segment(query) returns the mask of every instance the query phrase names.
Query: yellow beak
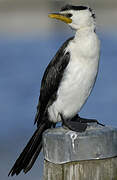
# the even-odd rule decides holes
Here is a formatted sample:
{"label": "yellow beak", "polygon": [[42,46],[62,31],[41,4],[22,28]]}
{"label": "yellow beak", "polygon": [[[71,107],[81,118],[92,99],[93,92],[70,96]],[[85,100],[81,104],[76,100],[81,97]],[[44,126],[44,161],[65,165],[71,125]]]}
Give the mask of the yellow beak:
{"label": "yellow beak", "polygon": [[48,17],[57,19],[62,21],[68,24],[71,23],[72,23],[72,19],[69,18],[64,15],[63,15],[59,13],[51,13],[53,14],[49,14]]}

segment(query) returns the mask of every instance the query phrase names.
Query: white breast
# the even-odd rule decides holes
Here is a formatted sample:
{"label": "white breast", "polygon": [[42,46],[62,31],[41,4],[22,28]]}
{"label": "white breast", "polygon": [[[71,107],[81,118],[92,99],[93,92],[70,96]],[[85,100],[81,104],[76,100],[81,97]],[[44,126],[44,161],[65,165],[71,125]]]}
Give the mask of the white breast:
{"label": "white breast", "polygon": [[66,52],[69,51],[71,56],[70,61],[66,69],[61,83],[57,93],[57,100],[50,106],[48,110],[50,117],[51,120],[55,122],[60,121],[61,121],[60,115],[58,114],[62,113],[66,118],[70,118],[77,114],[81,109],[90,94],[95,82],[98,70],[99,54],[99,42],[95,34],[89,38],[90,37],[86,38],[84,42],[82,38],[81,39],[79,38],[76,42],[75,40],[71,41],[69,45],[66,50]]}

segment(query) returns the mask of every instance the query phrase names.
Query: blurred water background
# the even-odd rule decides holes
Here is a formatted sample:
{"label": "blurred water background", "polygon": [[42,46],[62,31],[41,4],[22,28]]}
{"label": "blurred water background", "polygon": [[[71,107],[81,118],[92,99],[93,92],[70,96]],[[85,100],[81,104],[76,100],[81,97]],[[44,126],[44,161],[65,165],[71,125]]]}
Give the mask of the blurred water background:
{"label": "blurred water background", "polygon": [[42,180],[43,162],[43,155],[41,154],[31,171],[25,175],[22,173],[17,177],[7,177],[8,172],[19,154],[35,129],[33,122],[36,111],[36,104],[37,106],[41,79],[45,68],[60,46],[66,39],[73,35],[73,33],[66,25],[61,22],[59,22],[47,18],[48,12],[54,12],[59,10],[61,6],[65,5],[67,3],[72,3],[76,5],[82,4],[88,5],[95,9],[97,18],[97,32],[101,41],[101,58],[98,78],[93,92],[80,114],[81,115],[88,118],[96,118],[101,122],[107,125],[117,127],[117,121],[116,117],[117,107],[117,0],[89,0],[79,1],[73,0],[69,1],[47,0],[39,1],[41,0],[0,0],[0,123],[0,179],[3,180]]}

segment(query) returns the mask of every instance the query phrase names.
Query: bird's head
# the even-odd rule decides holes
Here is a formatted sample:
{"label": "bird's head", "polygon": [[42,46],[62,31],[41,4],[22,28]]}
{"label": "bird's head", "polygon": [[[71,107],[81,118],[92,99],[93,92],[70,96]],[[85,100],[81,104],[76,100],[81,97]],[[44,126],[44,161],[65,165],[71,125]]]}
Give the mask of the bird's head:
{"label": "bird's head", "polygon": [[86,6],[78,6],[66,5],[65,7],[61,8],[60,12],[58,13],[52,13],[48,15],[50,18],[54,18],[65,22],[66,23],[73,29],[78,30],[82,28],[91,26],[95,26],[95,15],[92,9]]}

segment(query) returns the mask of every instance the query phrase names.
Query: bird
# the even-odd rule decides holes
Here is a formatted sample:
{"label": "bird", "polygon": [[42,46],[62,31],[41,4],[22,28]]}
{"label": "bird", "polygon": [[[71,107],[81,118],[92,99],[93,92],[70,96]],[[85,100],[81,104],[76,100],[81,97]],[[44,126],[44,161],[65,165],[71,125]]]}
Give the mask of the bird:
{"label": "bird", "polygon": [[87,6],[78,6],[68,4],[62,7],[58,13],[50,13],[48,16],[51,18],[63,21],[65,23],[73,29],[75,33],[74,36],[65,41],[56,54],[52,59],[46,69],[42,78],[39,99],[37,107],[37,112],[35,118],[35,124],[37,124],[37,128],[33,135],[20,155],[13,166],[8,175],[17,175],[23,170],[24,173],[26,173],[31,169],[37,158],[42,148],[42,138],[43,132],[49,128],[55,128],[57,122],[62,122],[62,125],[73,131],[80,132],[85,131],[87,127],[87,123],[94,122],[100,123],[97,120],[82,118],[78,115],[83,106],[86,102],[94,87],[98,72],[99,67],[100,51],[100,41],[96,33],[96,19],[94,10]]}

